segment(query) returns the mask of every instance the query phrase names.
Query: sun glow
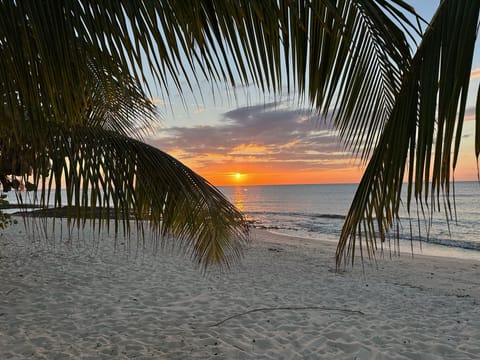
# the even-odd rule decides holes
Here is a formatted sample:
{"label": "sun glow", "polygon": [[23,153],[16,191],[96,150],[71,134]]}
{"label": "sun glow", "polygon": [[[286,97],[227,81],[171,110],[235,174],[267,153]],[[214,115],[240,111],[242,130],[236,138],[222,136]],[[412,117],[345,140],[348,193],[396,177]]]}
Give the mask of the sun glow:
{"label": "sun glow", "polygon": [[241,181],[243,179],[244,175],[245,174],[239,173],[238,172],[233,174],[232,175],[233,179],[238,182],[239,181]]}

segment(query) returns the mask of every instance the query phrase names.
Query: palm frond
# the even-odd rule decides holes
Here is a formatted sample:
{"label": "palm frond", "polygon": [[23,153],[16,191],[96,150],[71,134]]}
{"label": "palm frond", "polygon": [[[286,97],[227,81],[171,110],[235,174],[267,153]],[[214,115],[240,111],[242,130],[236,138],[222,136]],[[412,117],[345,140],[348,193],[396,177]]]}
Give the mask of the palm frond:
{"label": "palm frond", "polygon": [[[28,178],[39,187],[39,202],[46,207],[50,192],[54,193],[54,206],[66,202],[72,210],[67,215],[81,224],[101,213],[100,224],[109,226],[112,219],[116,232],[122,229],[127,236],[130,232],[130,220],[132,216],[140,225],[146,221],[157,239],[174,238],[174,242],[203,266],[214,264],[227,265],[239,257],[240,250],[248,238],[247,226],[243,216],[208,182],[166,154],[138,141],[144,131],[155,118],[154,108],[139,83],[145,74],[140,61],[151,44],[147,37],[149,31],[156,31],[158,36],[165,36],[154,23],[142,24],[134,19],[138,16],[148,22],[153,18],[127,1],[122,5],[115,2],[102,2],[97,5],[80,2],[44,3],[29,1],[21,2],[0,2],[0,8],[5,16],[0,21],[1,89],[3,104],[0,110],[0,160],[3,174],[26,175],[33,171],[33,179]],[[165,65],[174,77],[179,69],[171,65],[180,58],[180,54],[166,54]],[[163,73],[156,59],[147,56],[151,66],[157,65],[158,74]],[[142,71],[131,75],[132,66]],[[66,187],[66,199],[62,198],[62,187]],[[158,37],[155,45],[161,46]]]}
{"label": "palm frond", "polygon": [[[13,2],[7,1],[0,2],[0,10],[6,15],[0,24],[0,30],[8,45],[3,50],[6,59],[15,59],[9,66],[12,74],[33,70],[27,82],[13,86],[26,91],[30,87],[32,96],[38,93],[38,83],[45,89],[39,96],[49,96],[55,110],[75,109],[75,96],[57,100],[47,89],[75,85],[85,71],[78,59],[90,58],[94,60],[98,67],[108,69],[113,61],[118,66],[102,76],[119,78],[123,74],[132,73],[137,81],[145,85],[149,73],[153,74],[168,94],[173,84],[179,91],[183,91],[182,80],[186,80],[190,89],[199,75],[220,82],[227,80],[232,84],[253,82],[265,90],[281,91],[284,80],[289,81],[291,69],[298,89],[303,92],[308,89],[311,102],[326,112],[336,92],[345,93],[338,109],[349,103],[349,112],[355,112],[350,93],[358,84],[360,75],[366,80],[373,74],[377,84],[381,83],[384,92],[390,93],[389,84],[396,81],[400,65],[408,62],[408,45],[403,34],[383,12],[387,10],[398,17],[395,7],[384,1],[348,0],[339,1],[319,0],[300,2],[270,0],[259,2],[246,0],[228,1],[196,0],[187,2],[171,0],[152,2],[123,0],[92,3],[79,1],[46,4],[36,1]],[[73,122],[76,115],[73,111],[68,118]],[[395,0],[397,6],[405,6],[403,1]],[[369,95],[376,95],[371,89]]]}
{"label": "palm frond", "polygon": [[[400,196],[404,179],[408,181],[406,209],[410,212],[414,199],[418,206],[427,206],[431,212],[444,209],[451,217],[450,192],[450,183],[457,160],[465,109],[480,7],[480,1],[461,2],[445,0],[440,5],[411,63],[402,78],[402,87],[395,101],[394,106],[360,184],[346,219],[337,250],[337,265],[349,258],[353,261],[356,250],[360,250],[362,255],[365,247],[368,255],[373,257],[397,219],[401,202]],[[445,199],[443,204],[439,203],[441,198]]]}
{"label": "palm frond", "polygon": [[[87,65],[91,72],[91,78],[87,78],[83,90],[83,94],[85,101],[83,115],[86,120],[86,126],[114,131],[125,136],[141,139],[146,135],[152,133],[153,125],[158,121],[155,106],[147,96],[137,81],[128,74],[122,74],[120,80],[113,76],[104,76],[112,69],[117,69],[119,64],[113,63],[107,68],[99,68],[95,62],[86,58]],[[80,88],[80,84],[76,85]]]}
{"label": "palm frond", "polygon": [[310,58],[309,76],[316,75],[309,83],[309,94],[310,102],[323,109],[323,113],[332,112],[334,122],[343,141],[364,160],[368,158],[376,144],[391,111],[400,87],[402,75],[411,60],[408,44],[404,34],[385,13],[385,9],[373,1],[340,1],[337,5],[342,20],[334,20],[329,28],[320,30],[324,33],[309,37],[313,41],[309,49],[315,58]]}
{"label": "palm frond", "polygon": [[[22,152],[23,159],[33,170],[32,175],[24,180],[38,185],[38,204],[46,208],[49,204],[50,192],[54,193],[54,206],[68,205],[69,212],[67,216],[83,226],[87,220],[94,226],[109,227],[114,223],[114,232],[128,236],[131,231],[131,220],[151,230],[154,240],[164,246],[170,246],[190,255],[194,261],[205,268],[210,265],[228,266],[240,257],[241,250],[248,240],[248,226],[242,214],[224,197],[222,193],[194,172],[167,154],[142,142],[111,131],[89,127],[77,127],[69,129],[52,126],[45,134],[45,141],[40,144],[30,141],[29,152]],[[65,198],[61,191],[65,183]]]}

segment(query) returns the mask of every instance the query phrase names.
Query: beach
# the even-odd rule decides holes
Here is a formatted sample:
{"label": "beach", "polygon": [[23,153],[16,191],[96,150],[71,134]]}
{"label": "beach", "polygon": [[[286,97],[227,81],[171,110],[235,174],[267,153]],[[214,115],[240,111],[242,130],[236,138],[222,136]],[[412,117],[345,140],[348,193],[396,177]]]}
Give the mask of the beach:
{"label": "beach", "polygon": [[113,236],[87,229],[72,241],[57,228],[55,235],[46,240],[43,235],[27,233],[21,223],[0,232],[0,359],[468,359],[479,359],[480,350],[480,261],[404,254],[399,257],[378,258],[376,263],[357,261],[357,265],[335,272],[335,243],[277,235],[263,230],[253,230],[251,242],[239,262],[223,273],[212,269],[205,274],[185,256],[165,251],[154,255],[150,252],[123,251],[124,242],[119,240],[115,249]]}

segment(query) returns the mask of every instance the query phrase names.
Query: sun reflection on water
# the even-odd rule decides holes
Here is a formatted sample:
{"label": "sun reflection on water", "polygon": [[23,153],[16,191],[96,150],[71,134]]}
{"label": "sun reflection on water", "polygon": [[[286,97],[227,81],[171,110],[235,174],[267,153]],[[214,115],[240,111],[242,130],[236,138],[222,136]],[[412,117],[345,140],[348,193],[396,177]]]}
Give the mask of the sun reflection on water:
{"label": "sun reflection on water", "polygon": [[245,188],[240,186],[235,186],[234,189],[232,201],[233,203],[237,208],[239,210],[242,212],[246,211],[245,201],[246,196],[245,192],[249,190]]}

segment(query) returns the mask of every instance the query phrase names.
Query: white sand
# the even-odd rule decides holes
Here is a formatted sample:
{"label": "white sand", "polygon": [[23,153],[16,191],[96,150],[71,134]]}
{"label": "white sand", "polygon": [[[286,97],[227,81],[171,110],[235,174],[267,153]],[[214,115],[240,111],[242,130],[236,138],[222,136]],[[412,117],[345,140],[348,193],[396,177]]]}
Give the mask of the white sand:
{"label": "white sand", "polygon": [[214,272],[204,276],[185,258],[173,255],[163,255],[128,258],[121,254],[111,255],[111,240],[104,249],[90,256],[87,245],[77,242],[70,248],[57,239],[55,249],[43,241],[31,244],[21,224],[5,230],[0,237],[0,359],[19,358],[48,359],[213,359],[479,359],[480,355],[480,263],[472,261],[408,256],[378,262],[379,271],[367,265],[364,275],[360,266],[342,273],[334,273],[334,244],[276,236],[263,231],[254,231],[254,240],[241,262],[227,273]]}

